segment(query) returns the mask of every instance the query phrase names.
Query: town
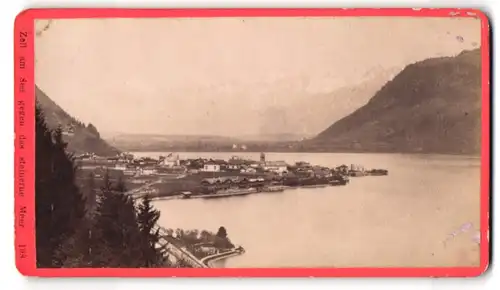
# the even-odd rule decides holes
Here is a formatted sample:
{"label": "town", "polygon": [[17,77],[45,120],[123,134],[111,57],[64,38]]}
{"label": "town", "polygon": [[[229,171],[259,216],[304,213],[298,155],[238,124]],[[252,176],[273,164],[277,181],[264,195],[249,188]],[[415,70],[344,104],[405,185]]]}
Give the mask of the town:
{"label": "town", "polygon": [[122,153],[113,157],[102,157],[88,152],[75,158],[80,178],[85,179],[91,175],[97,180],[102,179],[106,173],[111,179],[120,179],[125,183],[129,193],[135,196],[150,195],[153,199],[184,198],[216,198],[267,192],[281,192],[288,188],[307,187],[346,186],[349,182],[351,177],[358,177],[370,175],[388,175],[388,171],[384,169],[376,169],[366,170],[363,166],[351,164],[350,166],[342,165],[332,168],[312,164],[302,161],[298,161],[292,164],[279,160],[266,160],[266,154],[261,152],[259,161],[246,159],[234,156],[227,160],[202,158],[190,159],[181,159],[178,154],[172,153],[157,158],[143,157],[137,158],[131,153]]}

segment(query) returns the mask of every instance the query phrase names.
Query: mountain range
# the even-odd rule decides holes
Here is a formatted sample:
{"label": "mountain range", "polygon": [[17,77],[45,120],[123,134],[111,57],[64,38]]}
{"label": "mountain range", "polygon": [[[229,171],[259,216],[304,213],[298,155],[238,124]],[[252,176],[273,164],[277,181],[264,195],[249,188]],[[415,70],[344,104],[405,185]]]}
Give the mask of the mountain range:
{"label": "mountain range", "polygon": [[[245,145],[248,151],[364,152],[436,153],[449,154],[480,154],[481,112],[481,54],[479,49],[463,52],[456,56],[432,58],[408,65],[402,70],[379,70],[356,85],[343,87],[333,92],[315,95],[308,99],[302,98],[277,107],[271,106],[260,134],[233,137],[118,133],[102,136],[92,124],[85,125],[68,114],[37,87],[36,97],[46,116],[47,122],[52,129],[59,125],[72,128],[73,134],[67,137],[69,150],[76,153],[93,152],[99,155],[116,154],[119,150],[134,151],[219,151],[234,150],[234,145]],[[347,112],[345,116],[337,115],[339,111]],[[310,133],[316,130],[321,132],[316,135]]]}
{"label": "mountain range", "polygon": [[481,54],[479,49],[465,51],[455,57],[446,57],[432,58],[409,65],[393,79],[385,84],[365,105],[333,124],[314,138],[302,142],[300,146],[308,151],[410,152],[459,154],[479,154],[481,146],[480,140],[481,122]]}
{"label": "mountain range", "polygon": [[[331,123],[343,117],[339,112],[350,113],[366,103],[374,93],[384,85],[398,70],[393,68],[391,69],[377,69],[373,71],[357,84],[341,87],[329,93],[311,94],[308,98],[291,96],[289,101],[278,105],[273,105],[263,112],[264,117],[260,127],[260,134],[242,134],[230,137],[222,136],[211,136],[152,134],[106,133],[104,137],[110,144],[124,150],[130,151],[209,150],[217,150],[232,149],[233,144],[246,145],[249,150],[259,150],[264,148],[276,150],[283,150],[288,147],[285,142],[296,142],[313,137]],[[276,143],[280,143],[278,147],[272,145]]]}

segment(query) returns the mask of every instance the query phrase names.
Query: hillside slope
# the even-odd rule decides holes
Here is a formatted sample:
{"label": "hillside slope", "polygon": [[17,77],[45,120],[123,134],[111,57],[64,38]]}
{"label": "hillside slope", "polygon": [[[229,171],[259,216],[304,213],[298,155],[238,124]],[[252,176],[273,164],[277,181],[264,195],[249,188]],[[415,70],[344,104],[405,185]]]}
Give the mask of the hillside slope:
{"label": "hillside slope", "polygon": [[428,59],[408,66],[392,80],[382,87],[366,105],[336,122],[313,139],[305,141],[302,145],[309,150],[320,151],[334,151],[338,150],[378,152],[411,152],[457,154],[480,154],[481,96],[481,60],[480,49],[465,51],[457,56]]}
{"label": "hillside slope", "polygon": [[317,134],[336,121],[340,120],[344,116],[353,112],[368,102],[370,98],[401,70],[400,68],[391,68],[389,69],[379,69],[373,72],[363,80],[355,84],[348,85],[327,93],[312,95],[306,99],[300,98],[298,102],[291,104],[288,109],[288,119],[293,121],[290,132],[297,132],[303,135],[312,135],[307,133]]}
{"label": "hillside slope", "polygon": [[61,125],[63,132],[70,133],[63,136],[68,143],[68,151],[77,154],[88,152],[93,152],[98,155],[105,156],[116,155],[119,151],[101,139],[100,135],[97,129],[91,124],[86,125],[72,117],[47,96],[41,89],[36,86],[35,89],[36,100],[42,109],[47,123],[50,128],[54,129]]}

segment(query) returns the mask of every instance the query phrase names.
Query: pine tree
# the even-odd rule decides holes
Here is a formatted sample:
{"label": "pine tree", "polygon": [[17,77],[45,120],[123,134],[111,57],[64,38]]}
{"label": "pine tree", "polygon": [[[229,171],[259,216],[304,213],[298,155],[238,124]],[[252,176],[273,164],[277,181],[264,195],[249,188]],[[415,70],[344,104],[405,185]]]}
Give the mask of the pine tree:
{"label": "pine tree", "polygon": [[160,216],[160,212],[153,207],[151,203],[151,197],[145,194],[137,208],[138,212],[138,222],[143,240],[143,252],[145,267],[161,267],[166,266],[167,260],[165,257],[165,253],[162,249],[158,249],[156,246],[160,238],[160,234],[159,229],[153,230]]}
{"label": "pine tree", "polygon": [[121,192],[117,191],[117,188],[125,190],[124,184],[113,186],[110,181],[108,173],[105,173],[104,184],[101,189],[92,235],[92,245],[93,259],[92,266],[97,267],[141,267],[144,263],[141,246],[142,239],[138,223],[133,200]]}
{"label": "pine tree", "polygon": [[230,241],[228,238],[227,231],[225,228],[226,227],[221,226],[216,234],[214,243],[215,247],[220,248],[233,248],[234,246]]}
{"label": "pine tree", "polygon": [[218,237],[223,238],[227,238],[227,232],[225,228],[226,227],[221,226],[221,228],[220,226],[216,235]]}
{"label": "pine tree", "polygon": [[35,111],[36,154],[35,155],[35,212],[37,259],[37,266],[42,268],[53,267],[62,267],[65,259],[58,254],[64,242],[75,234],[76,230],[84,220],[85,212],[85,201],[75,183],[75,168],[72,157],[66,153],[66,144],[63,140],[60,127],[54,133],[48,128],[41,110],[37,104]]}

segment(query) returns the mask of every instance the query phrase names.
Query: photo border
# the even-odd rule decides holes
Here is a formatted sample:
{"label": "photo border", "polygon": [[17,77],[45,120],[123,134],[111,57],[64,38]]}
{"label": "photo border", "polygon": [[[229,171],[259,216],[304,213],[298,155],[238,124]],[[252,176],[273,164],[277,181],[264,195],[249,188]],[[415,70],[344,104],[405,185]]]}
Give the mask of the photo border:
{"label": "photo border", "polygon": [[[17,15],[14,27],[14,73],[15,95],[14,111],[15,133],[15,238],[16,266],[20,273],[27,276],[54,277],[470,277],[479,276],[488,269],[490,258],[490,192],[491,188],[490,155],[491,116],[490,105],[490,27],[488,17],[479,9],[433,8],[420,9],[402,8],[384,8],[380,9],[358,8],[345,9],[337,8],[265,8],[217,9],[213,8],[179,9],[96,8],[48,8],[46,9],[27,9]],[[383,268],[211,268],[207,269],[189,268],[74,268],[40,269],[36,268],[35,235],[34,173],[35,147],[34,143],[35,95],[34,60],[35,19],[115,18],[156,18],[160,17],[183,18],[236,17],[390,17],[472,17],[481,19],[481,56],[482,84],[481,145],[480,248],[480,265],[476,267]]]}

